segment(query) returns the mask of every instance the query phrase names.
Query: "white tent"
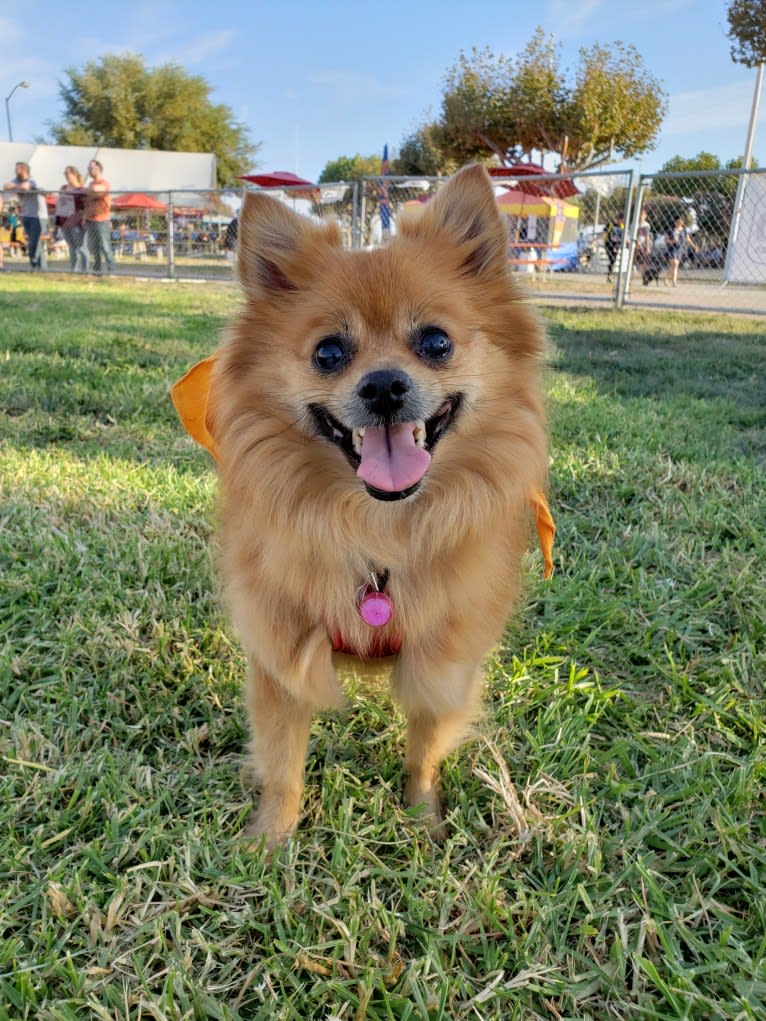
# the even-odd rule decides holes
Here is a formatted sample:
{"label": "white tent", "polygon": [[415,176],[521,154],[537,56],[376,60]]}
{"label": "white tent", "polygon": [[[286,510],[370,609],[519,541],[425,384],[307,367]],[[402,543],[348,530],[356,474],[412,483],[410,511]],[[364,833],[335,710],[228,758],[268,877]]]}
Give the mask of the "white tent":
{"label": "white tent", "polygon": [[14,178],[16,162],[27,162],[30,166],[32,176],[40,190],[57,192],[64,182],[64,167],[73,164],[86,178],[88,162],[94,158],[103,164],[105,178],[109,181],[112,192],[129,191],[148,192],[178,190],[210,190],[216,188],[216,158],[214,154],[170,152],[151,150],[130,150],[100,147],[62,146],[15,142],[0,144],[0,183]]}
{"label": "white tent", "polygon": [[725,273],[725,281],[735,283],[766,283],[766,174],[750,173],[742,182],[744,190],[739,192],[740,214],[735,220],[735,229],[729,243]]}

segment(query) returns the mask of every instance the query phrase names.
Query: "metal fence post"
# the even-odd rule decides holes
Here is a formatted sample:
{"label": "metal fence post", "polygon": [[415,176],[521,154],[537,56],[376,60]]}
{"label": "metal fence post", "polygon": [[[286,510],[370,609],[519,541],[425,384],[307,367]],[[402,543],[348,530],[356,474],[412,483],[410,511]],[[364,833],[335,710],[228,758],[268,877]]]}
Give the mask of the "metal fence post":
{"label": "metal fence post", "polygon": [[629,229],[631,204],[635,196],[635,170],[630,169],[622,220],[623,228],[615,292],[615,308],[623,308],[628,287],[632,264],[633,250],[632,242],[628,240],[627,255],[627,267],[625,266],[626,260],[626,237]]}
{"label": "metal fence post", "polygon": [[351,243],[352,249],[357,249],[361,247],[361,223],[360,200],[360,192],[361,184],[359,180],[355,180],[352,185],[352,211],[351,234]]}
{"label": "metal fence post", "polygon": [[[630,258],[628,270],[625,276],[622,299],[620,308],[629,301],[633,271],[636,261],[637,239],[645,193],[647,188],[646,179],[643,175],[639,175],[629,235],[629,254]],[[631,182],[631,192],[633,187]],[[628,225],[626,221],[626,230]]]}
{"label": "metal fence post", "polygon": [[370,241],[365,235],[365,229],[367,222],[367,209],[368,179],[364,177],[359,183],[359,201],[358,205],[359,211],[359,243],[358,247],[363,247]]}
{"label": "metal fence post", "polygon": [[168,278],[173,279],[175,275],[174,248],[173,211],[173,195],[171,191],[168,196],[167,215],[167,272]]}
{"label": "metal fence post", "polygon": [[643,199],[648,186],[647,179],[642,174],[638,174],[638,183],[634,191],[633,180],[634,171],[631,171],[630,193],[634,195],[634,199],[630,224],[625,221],[625,230],[629,230],[628,252],[629,256],[628,268],[622,290],[622,299],[617,307],[623,307],[628,301],[630,297],[630,288],[633,278],[633,269],[636,263],[636,248],[638,240],[638,230],[641,220],[641,210],[643,206]]}

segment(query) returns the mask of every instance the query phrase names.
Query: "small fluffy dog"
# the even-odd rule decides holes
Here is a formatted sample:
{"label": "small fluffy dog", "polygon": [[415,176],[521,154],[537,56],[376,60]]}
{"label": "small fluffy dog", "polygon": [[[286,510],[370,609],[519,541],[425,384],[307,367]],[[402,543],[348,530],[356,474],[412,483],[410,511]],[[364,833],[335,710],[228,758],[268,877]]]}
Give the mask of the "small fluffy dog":
{"label": "small fluffy dog", "polygon": [[661,276],[667,265],[667,258],[663,253],[653,252],[649,256],[643,266],[642,273],[642,281],[644,286],[648,286],[649,283],[654,280],[659,285]]}
{"label": "small fluffy dog", "polygon": [[439,769],[442,758],[459,743],[478,710],[481,660],[501,635],[519,592],[521,558],[528,538],[530,500],[545,482],[546,440],[539,380],[543,335],[536,316],[517,291],[507,268],[506,236],[487,173],[476,165],[459,172],[385,247],[370,251],[345,251],[336,224],[311,222],[268,196],[248,193],[240,215],[238,265],[245,303],[214,358],[203,364],[210,395],[192,411],[220,461],[223,562],[228,601],[248,658],[252,757],[262,792],[245,834],[272,847],[291,834],[298,824],[310,725],[316,710],[342,701],[332,655],[341,650],[362,658],[392,655],[391,691],[407,715],[407,803],[422,806],[436,834],[440,829]]}

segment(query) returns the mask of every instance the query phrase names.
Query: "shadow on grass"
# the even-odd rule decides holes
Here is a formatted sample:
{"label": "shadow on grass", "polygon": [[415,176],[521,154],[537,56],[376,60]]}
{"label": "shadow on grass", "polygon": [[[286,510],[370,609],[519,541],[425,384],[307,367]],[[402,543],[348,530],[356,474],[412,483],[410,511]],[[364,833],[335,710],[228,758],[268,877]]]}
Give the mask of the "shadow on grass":
{"label": "shadow on grass", "polygon": [[[591,318],[596,327],[590,329],[582,314],[548,313],[546,317],[553,348],[549,362],[554,382],[557,374],[586,378],[609,403],[602,416],[611,419],[599,428],[623,434],[646,428],[647,414],[658,439],[663,430],[670,450],[689,448],[683,438],[696,436],[697,454],[704,461],[703,449],[707,444],[710,455],[735,458],[745,454],[762,464],[766,459],[766,349],[762,322],[751,319],[689,316],[675,317],[653,313],[639,315],[611,312]],[[568,418],[565,399],[557,411],[564,422]]]}
{"label": "shadow on grass", "polygon": [[766,414],[766,388],[763,383],[766,372],[766,347],[763,323],[754,320],[710,319],[718,325],[712,329],[701,328],[682,332],[667,325],[668,316],[652,313],[643,318],[638,329],[633,318],[629,327],[620,313],[609,313],[613,317],[611,328],[600,327],[592,329],[582,326],[582,315],[577,326],[570,316],[548,313],[546,317],[556,353],[551,362],[553,370],[592,378],[600,388],[625,397],[687,397],[697,400],[727,400],[751,411]]}
{"label": "shadow on grass", "polygon": [[35,289],[27,285],[19,290],[0,284],[0,314],[4,324],[3,347],[8,354],[35,353],[107,364],[151,364],[177,359],[181,368],[189,355],[204,354],[216,345],[220,331],[236,304],[232,288],[221,288],[214,302],[190,289],[158,285],[130,286],[99,283],[82,285],[88,290],[49,281]]}
{"label": "shadow on grass", "polygon": [[5,372],[0,375],[0,438],[16,447],[39,448],[63,447],[79,456],[109,453],[139,461],[169,455],[168,447],[184,437],[169,396],[169,387],[191,364],[214,349],[236,299],[230,288],[201,296],[192,290],[104,283],[44,281],[36,286],[29,280],[10,288],[4,280],[0,286],[0,315],[4,323]]}
{"label": "shadow on grass", "polygon": [[[29,280],[0,283],[0,315],[4,323],[5,372],[0,375],[0,441],[33,448],[61,446],[82,456],[106,452],[136,459],[189,457],[169,396],[169,386],[195,361],[214,350],[221,332],[238,301],[232,287],[209,289],[118,281]],[[554,345],[552,372],[588,378],[606,395],[663,402],[662,417],[679,420],[686,402],[715,410],[710,418],[743,434],[742,449],[766,452],[766,352],[761,321],[750,319],[600,311],[591,316],[559,310],[544,313]]]}

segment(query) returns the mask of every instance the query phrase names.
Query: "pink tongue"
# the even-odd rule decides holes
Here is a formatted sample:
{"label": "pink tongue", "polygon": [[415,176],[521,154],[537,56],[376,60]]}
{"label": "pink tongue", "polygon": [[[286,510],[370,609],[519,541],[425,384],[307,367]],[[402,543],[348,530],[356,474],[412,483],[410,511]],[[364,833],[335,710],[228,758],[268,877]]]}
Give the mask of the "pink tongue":
{"label": "pink tongue", "polygon": [[364,482],[379,490],[387,492],[401,492],[421,480],[429,465],[432,455],[415,443],[414,435],[415,423],[405,423],[395,426],[367,427],[362,440],[361,463],[356,473]]}

